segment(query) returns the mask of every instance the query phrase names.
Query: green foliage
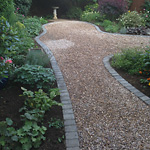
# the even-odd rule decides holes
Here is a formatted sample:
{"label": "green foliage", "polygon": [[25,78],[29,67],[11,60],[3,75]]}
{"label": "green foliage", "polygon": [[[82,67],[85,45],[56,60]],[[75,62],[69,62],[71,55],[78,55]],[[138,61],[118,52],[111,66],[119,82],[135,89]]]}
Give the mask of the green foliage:
{"label": "green foliage", "polygon": [[63,121],[59,119],[53,118],[52,117],[50,123],[49,121],[49,126],[50,128],[53,127],[57,129],[59,129],[63,127],[64,125]]}
{"label": "green foliage", "polygon": [[55,81],[55,77],[53,73],[52,69],[48,68],[43,68],[42,66],[36,65],[29,65],[28,64],[21,66],[22,67],[16,69],[13,74],[13,78],[14,82],[18,82],[27,85],[25,84],[32,86],[30,87],[35,87],[39,89],[41,88],[46,89],[50,89],[53,85]]}
{"label": "green foliage", "polygon": [[146,50],[144,54],[142,54],[144,66],[143,66],[142,70],[146,70],[149,71],[150,69],[150,50]]}
{"label": "green foliage", "polygon": [[130,11],[124,14],[118,19],[120,24],[122,25],[120,26],[127,27],[138,27],[145,26],[145,22],[144,19],[138,12],[134,11],[130,12]]}
{"label": "green foliage", "polygon": [[14,0],[15,6],[18,11],[18,13],[22,14],[26,16],[27,16],[28,13],[32,3],[32,0]]}
{"label": "green foliage", "polygon": [[15,23],[16,19],[16,17],[14,13],[15,9],[14,7],[13,0],[0,0],[0,16],[4,16],[8,21],[11,25]]}
{"label": "green foliage", "polygon": [[87,12],[95,12],[96,11],[97,12],[98,11],[98,7],[99,7],[98,3],[94,3],[96,4],[89,4],[84,7],[84,10]]}
{"label": "green foliage", "polygon": [[119,32],[120,27],[116,24],[115,23],[112,25],[108,25],[105,29],[106,32],[110,32],[115,33]]}
{"label": "green foliage", "polygon": [[39,65],[45,67],[47,66],[50,61],[48,55],[43,52],[40,50],[30,50],[27,55],[26,60],[26,64],[33,65]]}
{"label": "green foliage", "polygon": [[102,15],[98,12],[90,12],[84,11],[81,16],[81,19],[79,20],[90,22],[98,22],[103,21],[104,17],[103,15]]}
{"label": "green foliage", "polygon": [[45,24],[49,22],[45,19],[41,17],[40,16],[40,20],[41,24]]}
{"label": "green foliage", "polygon": [[38,122],[30,121],[26,120],[24,126],[18,130],[17,129],[17,134],[19,137],[19,141],[21,144],[21,149],[24,150],[30,150],[32,147],[37,148],[41,145],[42,140],[43,140],[47,139],[44,137],[45,131],[46,133],[47,128],[43,126],[40,126],[36,123]]}
{"label": "green foliage", "polygon": [[6,118],[6,121],[1,121],[0,124],[0,148],[3,150],[11,150],[15,149],[17,150],[18,146],[17,145],[18,140],[17,131],[15,130],[16,129],[10,126],[14,123],[13,122],[10,118]]}
{"label": "green foliage", "polygon": [[7,57],[9,57],[13,58],[13,61],[16,62],[19,60],[17,59],[16,61],[15,58],[19,58],[18,54],[26,54],[28,49],[32,47],[34,44],[32,39],[28,37],[25,29],[23,24],[19,22],[16,23],[13,27],[7,22],[6,18],[2,17],[0,19],[0,55],[3,56],[7,55]]}
{"label": "green foliage", "polygon": [[18,45],[19,39],[17,35],[18,33],[14,30],[13,29],[7,21],[5,17],[4,19],[3,15],[1,18],[0,16],[0,55],[3,56],[7,55],[9,57],[13,56],[11,55],[16,55],[16,51],[18,48],[17,43]]}
{"label": "green foliage", "polygon": [[24,24],[26,28],[28,35],[28,36],[33,37],[37,36],[38,35],[39,35],[40,30],[41,32],[42,26],[40,20],[36,18],[28,18],[24,20]]}
{"label": "green foliage", "polygon": [[82,9],[78,7],[72,7],[72,9],[71,7],[67,13],[66,12],[66,17],[70,19],[80,19],[80,17],[82,13]]}
{"label": "green foliage", "polygon": [[118,69],[121,69],[126,71],[131,74],[138,74],[139,70],[141,69],[144,64],[143,65],[143,60],[141,56],[142,53],[143,55],[143,52],[141,51],[139,51],[135,49],[129,49],[127,50],[123,50],[122,53],[119,53],[115,54],[113,58],[112,59],[112,63],[111,61],[112,66]]}
{"label": "green foliage", "polygon": [[102,24],[103,27],[105,28],[111,25],[113,25],[113,22],[109,20],[104,20]]}
{"label": "green foliage", "polygon": [[38,89],[40,90],[34,92],[30,91],[26,91],[28,90],[24,88],[21,89],[25,92],[23,92],[23,96],[27,97],[26,98],[25,105],[26,106],[29,108],[35,109],[35,108],[45,112],[46,111],[50,110],[50,108],[54,105],[61,105],[61,104],[53,100],[53,98],[57,96],[58,95],[59,95],[58,89],[51,89],[52,91],[51,90],[49,97],[47,93],[45,93],[42,89]]}
{"label": "green foliage", "polygon": [[[144,9],[141,15],[144,19],[145,21],[146,26],[150,27],[150,11],[145,9]],[[150,6],[150,1],[149,4]]]}

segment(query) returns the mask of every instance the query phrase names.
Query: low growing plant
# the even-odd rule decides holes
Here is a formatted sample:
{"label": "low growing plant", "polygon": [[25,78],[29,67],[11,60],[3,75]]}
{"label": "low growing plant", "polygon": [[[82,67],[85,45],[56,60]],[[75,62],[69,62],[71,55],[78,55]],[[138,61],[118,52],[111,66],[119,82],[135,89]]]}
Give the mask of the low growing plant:
{"label": "low growing plant", "polygon": [[111,65],[116,68],[119,69],[120,69],[124,70],[131,74],[138,74],[139,70],[141,69],[144,64],[143,63],[143,59],[141,55],[142,53],[143,55],[143,51],[140,51],[136,49],[128,49],[126,50],[122,50],[122,52],[120,53],[115,54],[113,58],[112,59]]}
{"label": "low growing plant", "polygon": [[41,23],[39,19],[32,17],[34,18],[28,18],[24,20],[24,24],[28,33],[28,36],[33,37],[39,35],[40,30],[41,32],[42,27]]}
{"label": "low growing plant", "polygon": [[30,85],[32,88],[35,87],[38,89],[42,88],[46,90],[50,89],[54,84],[55,80],[55,77],[53,73],[52,69],[48,68],[43,68],[42,66],[36,65],[29,65],[27,64],[20,67],[21,68],[16,68],[13,74],[12,73],[12,78],[14,81],[15,82],[21,83],[25,85]]}
{"label": "low growing plant", "polygon": [[42,111],[46,111],[45,112],[49,110],[53,105],[60,105],[61,107],[61,104],[53,100],[58,94],[59,96],[59,89],[51,89],[50,92],[49,96],[47,93],[45,93],[42,89],[38,89],[40,90],[34,92],[30,91],[29,91],[26,89],[22,87],[22,89],[24,92],[23,91],[23,96],[27,97],[26,98],[25,105],[26,106],[31,109],[38,109]]}
{"label": "low growing plant", "polygon": [[26,59],[25,63],[31,65],[39,65],[45,67],[47,66],[50,61],[48,55],[43,52],[40,50],[30,50],[27,55],[26,58]]}

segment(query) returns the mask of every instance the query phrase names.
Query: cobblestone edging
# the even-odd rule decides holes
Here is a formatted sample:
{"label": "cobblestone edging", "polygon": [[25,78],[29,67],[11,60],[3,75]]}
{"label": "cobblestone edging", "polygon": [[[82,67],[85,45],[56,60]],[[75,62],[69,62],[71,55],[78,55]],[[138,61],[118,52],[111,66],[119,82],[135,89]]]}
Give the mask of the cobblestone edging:
{"label": "cobblestone edging", "polygon": [[138,90],[133,86],[129,83],[116,72],[110,65],[109,61],[113,56],[114,55],[110,55],[106,57],[103,59],[103,62],[106,68],[115,79],[119,82],[121,83],[119,84],[121,84],[131,92],[133,93],[138,97],[145,103],[148,105],[150,105],[150,98]]}
{"label": "cobblestone edging", "polygon": [[53,23],[49,23],[42,26],[43,30],[43,33],[36,37],[35,39],[37,43],[41,46],[48,55],[49,56],[53,71],[54,70],[55,75],[58,87],[60,90],[60,95],[61,103],[63,104],[62,108],[63,110],[63,114],[65,130],[66,146],[66,150],[79,150],[79,141],[76,124],[74,115],[70,98],[65,82],[63,76],[55,58],[49,48],[42,42],[41,42],[39,38],[43,36],[47,32],[45,28],[46,25],[52,24]]}

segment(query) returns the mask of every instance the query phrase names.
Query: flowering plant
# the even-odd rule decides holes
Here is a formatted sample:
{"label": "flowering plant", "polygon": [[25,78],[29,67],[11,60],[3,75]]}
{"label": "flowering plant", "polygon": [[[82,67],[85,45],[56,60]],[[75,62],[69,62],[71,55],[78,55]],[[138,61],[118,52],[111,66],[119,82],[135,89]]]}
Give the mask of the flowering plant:
{"label": "flowering plant", "polygon": [[8,59],[4,59],[3,57],[0,57],[0,79],[3,78],[8,78],[8,75],[12,66],[12,60],[7,58]]}

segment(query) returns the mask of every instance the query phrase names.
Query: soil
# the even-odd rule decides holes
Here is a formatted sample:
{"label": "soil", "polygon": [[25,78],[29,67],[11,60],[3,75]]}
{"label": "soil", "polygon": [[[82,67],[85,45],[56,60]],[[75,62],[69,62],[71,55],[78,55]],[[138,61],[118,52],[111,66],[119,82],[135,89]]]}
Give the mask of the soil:
{"label": "soil", "polygon": [[[9,80],[5,88],[0,90],[0,121],[4,121],[7,117],[12,119],[13,121],[13,125],[16,129],[17,128],[22,126],[19,110],[24,104],[24,97],[20,96],[18,96],[22,94],[21,86],[23,86],[24,85],[15,84],[10,81]],[[61,129],[57,129],[52,127],[50,129],[48,122],[50,122],[51,118],[55,118],[60,119],[63,121],[62,107],[60,106],[53,106],[50,111],[49,111],[45,114],[43,126],[47,127],[46,135],[46,140],[44,141],[43,142],[41,146],[38,150],[65,150],[65,140],[63,139],[61,143],[60,141],[59,143],[58,138],[62,138],[65,135],[64,128],[63,126]],[[58,96],[55,100],[59,102],[60,102],[60,97]],[[28,87],[24,87],[27,88],[28,90]]]}
{"label": "soil", "polygon": [[121,76],[132,85],[137,89],[143,93],[147,96],[150,97],[150,86],[146,85],[147,84],[142,84],[140,81],[140,79],[147,79],[148,77],[140,75],[132,75],[122,70],[114,68],[119,75]]}

